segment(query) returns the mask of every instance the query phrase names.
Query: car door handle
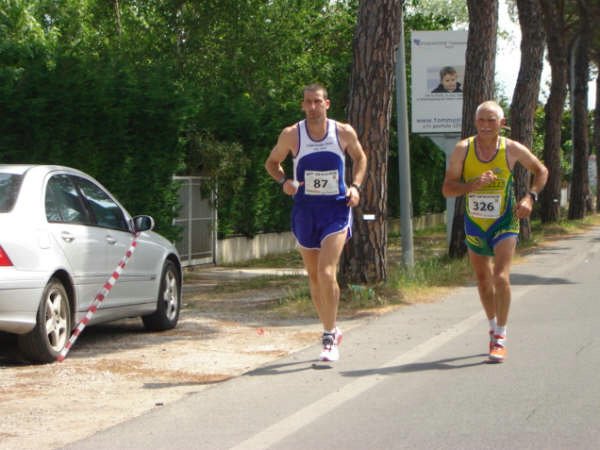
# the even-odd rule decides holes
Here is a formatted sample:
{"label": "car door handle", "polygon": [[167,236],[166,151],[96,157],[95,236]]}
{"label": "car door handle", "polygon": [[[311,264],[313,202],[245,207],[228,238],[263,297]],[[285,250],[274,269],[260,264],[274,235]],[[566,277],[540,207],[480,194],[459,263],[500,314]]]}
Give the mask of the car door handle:
{"label": "car door handle", "polygon": [[61,236],[62,240],[68,243],[74,242],[75,238],[71,233],[64,231],[61,234]]}
{"label": "car door handle", "polygon": [[109,235],[107,235],[106,238],[107,243],[111,245],[115,245],[117,242],[117,240],[111,236]]}

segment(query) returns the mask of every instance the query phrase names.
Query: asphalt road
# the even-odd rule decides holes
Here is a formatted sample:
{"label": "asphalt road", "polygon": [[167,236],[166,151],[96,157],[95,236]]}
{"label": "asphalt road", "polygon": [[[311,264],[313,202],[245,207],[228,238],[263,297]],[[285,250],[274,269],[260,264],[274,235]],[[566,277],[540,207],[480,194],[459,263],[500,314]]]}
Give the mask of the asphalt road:
{"label": "asphalt road", "polygon": [[315,346],[236,378],[65,447],[75,449],[347,449],[600,449],[600,339],[597,332],[600,328],[600,276],[600,228],[584,235],[551,243],[512,268],[513,301],[508,330],[508,360],[503,364],[486,364],[487,326],[474,286],[461,288],[439,302],[405,307],[345,333],[340,362],[330,365],[315,361],[319,348]]}

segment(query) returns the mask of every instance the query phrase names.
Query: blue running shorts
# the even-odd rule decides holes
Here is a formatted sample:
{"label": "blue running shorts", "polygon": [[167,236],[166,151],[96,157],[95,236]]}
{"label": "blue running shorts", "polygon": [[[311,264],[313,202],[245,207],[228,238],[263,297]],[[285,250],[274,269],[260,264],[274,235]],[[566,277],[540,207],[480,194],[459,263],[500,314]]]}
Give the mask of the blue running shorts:
{"label": "blue running shorts", "polygon": [[518,240],[519,230],[519,221],[516,216],[509,210],[487,230],[483,230],[465,214],[465,242],[468,248],[479,255],[488,256],[494,256],[494,248],[501,240],[515,236]]}
{"label": "blue running shorts", "polygon": [[350,239],[352,232],[352,211],[350,207],[346,205],[345,201],[294,204],[291,215],[292,231],[300,246],[309,249],[320,249],[322,241],[330,235],[347,230],[347,240]]}

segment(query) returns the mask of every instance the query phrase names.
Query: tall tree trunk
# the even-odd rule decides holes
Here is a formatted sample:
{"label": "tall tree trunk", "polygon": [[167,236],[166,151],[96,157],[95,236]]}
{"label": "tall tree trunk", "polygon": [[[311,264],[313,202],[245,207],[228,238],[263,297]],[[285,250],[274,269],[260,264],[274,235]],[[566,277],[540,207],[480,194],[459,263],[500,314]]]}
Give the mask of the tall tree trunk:
{"label": "tall tree trunk", "polygon": [[[353,236],[344,250],[341,262],[340,279],[343,284],[352,283],[374,283],[386,280],[387,276],[386,262],[387,244],[387,166],[389,150],[389,131],[393,101],[393,92],[397,45],[405,45],[400,40],[400,22],[402,18],[402,0],[382,0],[376,1],[360,0],[358,21],[353,44],[353,61],[348,110],[348,121],[355,129],[368,157],[368,167],[363,186],[361,203],[354,211],[355,222]],[[363,214],[374,214],[375,220],[363,220]]]}
{"label": "tall tree trunk", "polygon": [[[475,121],[475,114],[477,106],[484,101],[494,98],[494,82],[496,43],[498,22],[498,0],[490,0],[482,2],[478,0],[468,0],[469,24],[464,82],[463,97],[462,127],[461,132],[463,138],[476,134]],[[449,251],[450,257],[459,258],[465,255],[467,250],[464,241],[464,196],[456,197],[454,218],[452,227]]]}
{"label": "tall tree trunk", "polygon": [[588,95],[589,53],[590,28],[589,13],[584,1],[579,0],[579,27],[578,34],[573,44],[575,52],[574,59],[574,78],[572,82],[573,98],[573,169],[568,216],[570,220],[583,218],[588,210],[589,188],[588,165],[589,144],[588,131],[588,111],[587,107]]}
{"label": "tall tree trunk", "polygon": [[[521,57],[519,73],[513,95],[510,112],[511,138],[522,143],[529,148],[533,148],[533,134],[537,101],[543,67],[543,61],[545,42],[545,37],[541,15],[541,11],[538,0],[517,0],[518,14],[522,37],[520,48],[521,52]],[[517,163],[514,169],[515,187],[516,198],[519,199],[526,195],[530,186],[530,175],[527,170]],[[525,218],[520,220],[520,237],[524,242],[531,238],[531,228],[529,219]]]}
{"label": "tall tree trunk", "polygon": [[548,51],[548,57],[551,69],[551,82],[550,93],[545,108],[545,131],[543,160],[549,171],[548,181],[544,190],[541,195],[541,218],[543,223],[556,222],[560,219],[561,169],[560,161],[561,147],[561,121],[567,93],[567,55],[566,32],[564,13],[564,0],[539,0],[542,11]]}
{"label": "tall tree trunk", "polygon": [[[596,80],[596,94],[594,116],[594,143],[596,159],[596,211],[600,213],[600,75],[597,75]],[[596,61],[598,66],[599,61]]]}
{"label": "tall tree trunk", "polygon": [[[596,161],[596,211],[600,213],[600,74],[596,73],[596,91],[595,106],[593,118],[593,135],[592,139]],[[592,32],[590,54],[590,58],[594,63],[597,69],[600,69],[600,27],[593,27]],[[590,2],[591,10],[591,15],[590,22],[593,23],[600,21],[600,2]]]}
{"label": "tall tree trunk", "polygon": [[119,0],[113,0],[113,4],[115,13],[116,31],[118,36],[120,36],[122,32],[121,23],[121,18]]}

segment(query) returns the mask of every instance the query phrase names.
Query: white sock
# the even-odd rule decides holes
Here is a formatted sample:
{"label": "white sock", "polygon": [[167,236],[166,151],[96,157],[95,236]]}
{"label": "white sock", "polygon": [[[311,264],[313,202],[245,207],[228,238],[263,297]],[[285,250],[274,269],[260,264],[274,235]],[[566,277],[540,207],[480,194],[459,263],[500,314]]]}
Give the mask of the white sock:
{"label": "white sock", "polygon": [[492,318],[494,319],[489,319],[489,326],[490,331],[492,331],[495,335],[496,331],[497,324],[496,322],[496,318]]}
{"label": "white sock", "polygon": [[499,327],[501,326],[496,326],[495,330],[495,334],[498,335],[503,336],[505,339],[507,335],[507,327],[505,326]]}

